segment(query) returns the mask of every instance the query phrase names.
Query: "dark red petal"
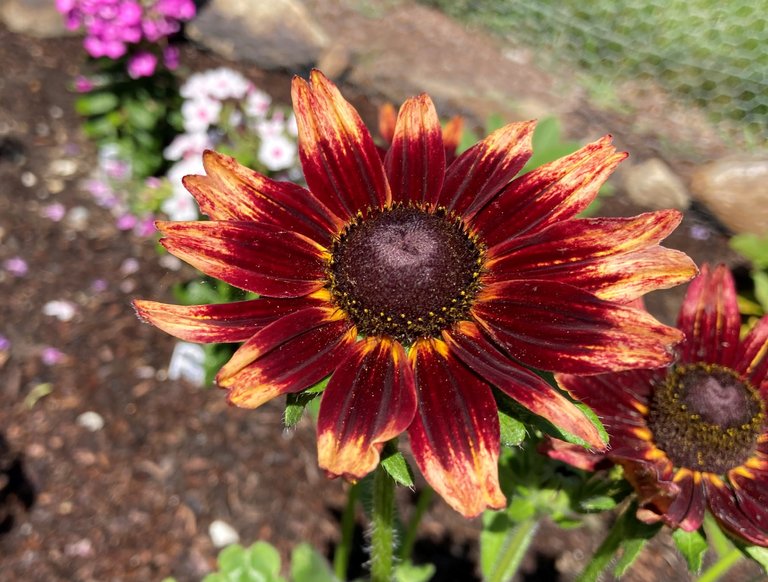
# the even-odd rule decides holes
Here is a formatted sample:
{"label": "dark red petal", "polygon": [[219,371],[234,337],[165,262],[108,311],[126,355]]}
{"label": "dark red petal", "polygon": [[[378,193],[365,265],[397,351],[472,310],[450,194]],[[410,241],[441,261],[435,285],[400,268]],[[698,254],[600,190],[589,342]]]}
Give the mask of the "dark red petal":
{"label": "dark red petal", "polygon": [[494,132],[460,155],[448,168],[438,204],[469,220],[515,177],[532,155],[531,141],[535,123],[531,121],[510,124]]}
{"label": "dark red petal", "polygon": [[768,534],[768,506],[765,501],[768,501],[768,483],[764,482],[758,483],[750,479],[744,479],[740,481],[735,481],[731,477],[732,488],[738,504],[742,511],[751,521],[755,526]]}
{"label": "dark red petal", "polygon": [[184,185],[197,200],[202,212],[214,220],[248,221],[269,224],[300,233],[327,247],[332,235],[343,229],[343,223],[336,217],[306,189],[293,183],[274,181],[238,163],[234,158],[209,150],[202,155],[206,176],[192,175],[184,177]]}
{"label": "dark red petal", "polygon": [[415,370],[418,401],[418,411],[408,432],[415,461],[429,483],[453,508],[466,517],[474,517],[487,508],[499,509],[505,506],[506,500],[500,489],[497,468],[500,442],[498,414],[490,387],[481,381],[453,357],[444,343],[439,340],[420,340],[411,348],[410,357]]}
{"label": "dark red petal", "polygon": [[665,521],[674,526],[678,526],[688,532],[697,530],[701,525],[704,517],[706,505],[703,485],[700,473],[681,469],[675,474],[674,482],[680,487],[680,491],[669,507],[665,515]]}
{"label": "dark red petal", "polygon": [[734,493],[719,477],[707,474],[704,481],[707,500],[711,512],[721,526],[735,536],[746,540],[751,543],[762,546],[768,546],[768,532],[765,528],[756,526],[737,505]]}
{"label": "dark red petal", "polygon": [[701,274],[689,285],[678,319],[678,328],[687,335],[680,348],[682,362],[706,362],[732,366],[739,343],[739,334],[741,321],[738,309],[735,287],[732,275],[726,266],[721,265],[712,270],[706,264],[701,267]]}
{"label": "dark red petal", "polygon": [[382,208],[391,202],[391,195],[379,153],[367,129],[356,111],[341,95],[337,87],[320,72],[313,69],[309,83],[295,76],[292,87],[292,98],[297,121],[300,157],[306,181],[313,194],[338,217],[347,222],[359,212],[365,213],[368,208]]}
{"label": "dark red petal", "polygon": [[592,472],[609,468],[614,465],[604,453],[597,453],[588,451],[581,446],[563,441],[553,438],[547,437],[537,448],[538,452],[556,460],[563,462],[580,469]]}
{"label": "dark red petal", "polygon": [[572,218],[587,207],[594,199],[602,185],[618,164],[626,157],[626,153],[616,153],[609,135],[600,140],[586,146],[573,154],[545,165],[518,178],[510,184],[489,204],[482,209],[473,220],[473,226],[476,232],[480,233],[485,244],[491,247],[511,238],[542,229],[554,223]]}
{"label": "dark red petal", "polygon": [[254,335],[258,330],[285,315],[324,302],[324,298],[308,296],[294,299],[285,299],[263,298],[252,300],[220,304],[181,306],[142,300],[134,300],[133,304],[139,317],[172,335],[186,341],[202,343],[227,343],[244,341]]}
{"label": "dark red petal", "polygon": [[663,367],[672,360],[670,348],[683,337],[678,330],[662,325],[646,312],[602,300],[573,286],[547,281],[510,281],[505,283],[491,285],[482,290],[472,312],[485,331],[514,358],[530,366],[540,369],[575,374],[590,374],[636,368]]}
{"label": "dark red petal", "polygon": [[558,373],[555,377],[559,385],[575,397],[588,405],[600,416],[612,416],[638,422],[647,414],[647,406],[654,387],[665,378],[665,369],[640,369],[621,372],[583,376]]}
{"label": "dark red petal", "polygon": [[733,368],[743,374],[750,382],[754,386],[763,390],[763,398],[768,400],[768,389],[765,385],[768,380],[768,316],[764,316],[754,325],[741,344],[735,357]]}
{"label": "dark red petal", "polygon": [[480,331],[473,323],[463,322],[452,331],[444,331],[443,336],[451,351],[479,376],[489,383],[495,386],[535,414],[543,417],[555,425],[579,437],[597,449],[604,449],[606,444],[602,440],[598,431],[580,409],[544,380],[511,360],[499,351],[483,337]]}
{"label": "dark red petal", "polygon": [[279,227],[248,222],[199,222],[157,222],[158,229],[166,236],[159,241],[170,252],[208,275],[226,282],[236,287],[271,297],[296,297],[308,294],[321,288],[324,283],[324,248],[306,237]]}
{"label": "dark red petal", "polygon": [[423,94],[406,101],[400,109],[393,140],[385,159],[385,165],[391,188],[393,202],[423,202],[434,204],[437,200],[443,183],[446,162],[440,122],[432,102],[428,95]]}
{"label": "dark red petal", "polygon": [[487,278],[490,282],[518,279],[547,280],[570,284],[591,292],[603,299],[625,303],[653,290],[671,287],[690,280],[697,272],[695,264],[685,253],[657,246],[659,242],[671,233],[683,217],[675,210],[646,213],[632,218],[612,218],[578,219],[560,222],[526,237],[510,239],[488,250],[486,267],[489,271]]}
{"label": "dark red petal", "polygon": [[311,307],[288,315],[263,328],[237,350],[231,359],[217,374],[217,384],[229,390],[228,400],[235,405],[246,408],[255,408],[281,394],[301,391],[315,384],[327,376],[336,368],[356,339],[356,330],[348,320],[341,318],[330,308]]}
{"label": "dark red petal", "polygon": [[402,433],[412,422],[416,409],[416,396],[414,375],[403,348],[398,342],[382,338],[369,338],[357,343],[334,373],[322,397],[317,425],[319,466],[333,475],[356,479],[361,478],[377,467],[381,449],[386,442]]}

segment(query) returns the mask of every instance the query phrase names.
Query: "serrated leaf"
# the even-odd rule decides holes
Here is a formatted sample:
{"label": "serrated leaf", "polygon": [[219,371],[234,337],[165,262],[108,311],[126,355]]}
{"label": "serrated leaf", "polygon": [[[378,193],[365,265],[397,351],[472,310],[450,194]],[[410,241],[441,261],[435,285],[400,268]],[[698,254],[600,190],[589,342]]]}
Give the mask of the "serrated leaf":
{"label": "serrated leaf", "polygon": [[435,572],[435,566],[432,564],[414,565],[409,560],[396,566],[394,574],[396,582],[427,582],[431,579]]}
{"label": "serrated leaf", "polygon": [[618,578],[623,576],[631,566],[639,555],[648,540],[640,538],[628,540],[622,544],[622,554],[614,568],[614,575]]}
{"label": "serrated leaf", "polygon": [[320,393],[303,391],[299,393],[288,393],[286,401],[286,405],[284,413],[284,424],[286,428],[292,428],[300,421],[305,409],[310,402],[320,396]]}
{"label": "serrated leaf", "polygon": [[385,446],[382,452],[380,464],[393,479],[398,484],[411,488],[414,486],[414,476],[412,471],[403,454],[397,450],[396,446],[393,441],[389,441]]}
{"label": "serrated leaf", "polygon": [[503,411],[499,409],[500,438],[502,446],[509,447],[514,447],[519,446],[521,442],[525,439],[527,432],[524,424]]}
{"label": "serrated leaf", "polygon": [[326,559],[321,555],[310,545],[306,543],[302,543],[294,548],[291,557],[291,575],[293,582],[338,582],[331,569]]}
{"label": "serrated leaf", "polygon": [[672,537],[678,549],[685,559],[689,570],[696,573],[701,571],[704,555],[709,547],[706,538],[697,530],[690,533],[678,528],[672,533]]}

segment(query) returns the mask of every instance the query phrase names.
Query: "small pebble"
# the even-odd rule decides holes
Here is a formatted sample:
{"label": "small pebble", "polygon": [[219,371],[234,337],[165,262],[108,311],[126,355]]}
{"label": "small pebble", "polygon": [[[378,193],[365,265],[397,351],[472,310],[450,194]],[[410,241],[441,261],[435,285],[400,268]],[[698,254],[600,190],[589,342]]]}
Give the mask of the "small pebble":
{"label": "small pebble", "polygon": [[209,527],[209,535],[215,548],[222,548],[229,545],[237,543],[240,541],[239,535],[233,527],[227,523],[221,520],[214,520]]}
{"label": "small pebble", "polygon": [[100,430],[104,427],[105,421],[101,415],[93,411],[88,411],[79,415],[76,420],[76,423],[81,426],[92,432],[96,432]]}
{"label": "small pebble", "polygon": [[36,185],[38,180],[35,174],[29,171],[24,171],[21,176],[21,181],[24,186],[30,188]]}

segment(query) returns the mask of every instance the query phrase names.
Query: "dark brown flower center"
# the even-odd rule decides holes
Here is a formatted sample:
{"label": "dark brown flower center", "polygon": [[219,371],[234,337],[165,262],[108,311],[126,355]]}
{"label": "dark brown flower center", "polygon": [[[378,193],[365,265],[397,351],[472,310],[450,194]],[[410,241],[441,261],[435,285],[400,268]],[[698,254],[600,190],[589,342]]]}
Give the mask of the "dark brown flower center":
{"label": "dark brown flower center", "polygon": [[479,280],[484,255],[482,246],[469,234],[461,221],[448,215],[442,210],[430,212],[417,208],[399,205],[355,219],[333,244],[327,270],[329,285],[334,300],[354,321],[360,334],[367,336],[388,335],[408,345],[420,337],[438,337],[443,329],[466,316],[480,286]]}
{"label": "dark brown flower center", "polygon": [[652,400],[648,421],[656,445],[665,452],[675,466],[722,475],[745,462],[754,452],[765,421],[764,405],[756,390],[733,371],[725,367],[711,364],[695,364],[678,367],[668,375],[666,383],[655,390]]}

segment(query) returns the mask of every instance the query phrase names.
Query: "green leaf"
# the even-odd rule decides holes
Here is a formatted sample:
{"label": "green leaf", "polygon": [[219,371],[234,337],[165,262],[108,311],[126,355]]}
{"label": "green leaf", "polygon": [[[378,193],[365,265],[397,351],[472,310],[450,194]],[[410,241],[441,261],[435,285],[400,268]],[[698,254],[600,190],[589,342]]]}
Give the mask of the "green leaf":
{"label": "green leaf", "polygon": [[762,269],[768,269],[768,237],[760,237],[754,234],[735,234],[729,241],[732,248],[752,261],[755,267]]}
{"label": "green leaf", "polygon": [[521,442],[525,439],[527,433],[525,425],[521,422],[513,418],[503,411],[499,410],[500,435],[502,446],[509,447],[514,447],[519,446]]}
{"label": "green leaf", "polygon": [[702,567],[704,555],[709,547],[706,539],[698,530],[691,532],[687,532],[679,528],[673,531],[672,536],[677,548],[686,560],[689,570],[696,573],[700,572]]}
{"label": "green leaf", "polygon": [[768,273],[764,271],[754,271],[752,275],[754,286],[754,291],[755,297],[764,311],[768,313]]}
{"label": "green leaf", "polygon": [[764,570],[768,571],[768,548],[757,546],[746,546],[741,548],[742,552],[750,558],[759,564]]}
{"label": "green leaf", "polygon": [[99,92],[94,92],[83,95],[75,100],[75,109],[79,115],[88,116],[102,115],[108,112],[112,111],[118,107],[119,101],[118,96],[110,92],[103,91]]}
{"label": "green leaf", "polygon": [[622,544],[622,554],[614,568],[614,575],[618,578],[623,576],[631,566],[639,555],[648,540],[640,538],[628,540]]}
{"label": "green leaf", "polygon": [[598,495],[589,498],[578,500],[578,508],[586,512],[595,512],[606,511],[612,509],[617,506],[617,501],[613,497],[606,495]]}
{"label": "green leaf", "polygon": [[435,568],[434,564],[415,565],[408,561],[396,565],[394,576],[396,582],[427,582],[431,579],[435,572]]}
{"label": "green leaf", "polygon": [[320,401],[319,397],[327,386],[330,377],[326,377],[315,385],[299,393],[290,393],[287,395],[286,406],[284,414],[284,424],[286,428],[292,428],[299,422],[305,409],[316,419]]}
{"label": "green leaf", "polygon": [[401,452],[397,450],[396,439],[386,443],[383,449],[380,464],[393,479],[398,484],[411,488],[414,486],[414,476],[412,470]]}
{"label": "green leaf", "polygon": [[279,574],[281,565],[279,554],[273,546],[265,542],[259,541],[246,550],[239,543],[223,548],[218,557],[219,572],[208,574],[202,582],[286,582]]}
{"label": "green leaf", "polygon": [[337,582],[337,578],[333,574],[327,560],[321,555],[310,545],[306,543],[302,543],[294,548],[291,558],[291,576],[294,582]]}

